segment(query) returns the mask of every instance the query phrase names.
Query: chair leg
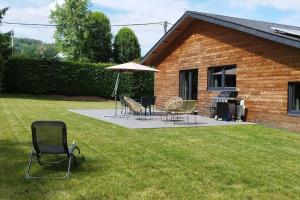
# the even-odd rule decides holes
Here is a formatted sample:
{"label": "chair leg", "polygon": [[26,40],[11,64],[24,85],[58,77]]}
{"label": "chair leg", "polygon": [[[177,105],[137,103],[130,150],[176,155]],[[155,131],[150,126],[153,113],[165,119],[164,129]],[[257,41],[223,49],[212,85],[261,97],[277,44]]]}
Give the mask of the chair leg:
{"label": "chair leg", "polygon": [[[61,178],[69,178],[70,176],[70,172],[72,160],[72,156],[70,156],[68,160],[69,160],[68,165],[67,174],[63,177]],[[75,157],[74,156],[74,158],[75,158]],[[75,162],[76,162],[76,161],[75,160]]]}
{"label": "chair leg", "polygon": [[169,113],[165,112],[165,122],[169,121],[168,120],[168,114]]}
{"label": "chair leg", "polygon": [[195,122],[197,124],[196,114],[195,116],[194,114]]}
{"label": "chair leg", "polygon": [[[167,122],[168,118],[168,114],[169,113],[165,112],[165,122]],[[161,116],[161,120],[163,120],[163,113]]]}
{"label": "chair leg", "polygon": [[[176,117],[174,113],[173,115],[173,120],[175,126]],[[172,116],[172,115],[171,114],[171,116]],[[177,117],[178,117],[178,116],[177,115]]]}
{"label": "chair leg", "polygon": [[[33,150],[31,154],[30,155],[29,161],[25,176],[26,179],[36,179],[47,178],[52,179],[50,178],[55,179],[65,179],[70,177],[70,172],[72,160],[73,157],[75,160],[75,156],[74,155],[69,157],[68,159],[67,157],[68,163],[67,174],[66,172],[65,176],[61,177],[55,177],[39,176],[31,176],[30,174],[30,170],[33,162],[36,156],[37,161],[38,159],[35,151]],[[74,165],[76,163],[76,159],[75,161]]]}
{"label": "chair leg", "polygon": [[75,155],[74,154],[70,155],[73,157],[74,161],[74,165],[76,166],[77,165],[77,161]]}
{"label": "chair leg", "polygon": [[32,164],[32,162],[34,158],[34,154],[36,154],[34,150],[33,149],[30,155],[29,160],[29,161],[25,176],[26,179],[32,178],[30,175],[30,171]]}
{"label": "chair leg", "polygon": [[189,115],[187,113],[187,117],[188,123],[189,125]]}
{"label": "chair leg", "polygon": [[75,149],[77,149],[78,153],[79,155],[80,153],[80,148],[76,146],[75,145]]}

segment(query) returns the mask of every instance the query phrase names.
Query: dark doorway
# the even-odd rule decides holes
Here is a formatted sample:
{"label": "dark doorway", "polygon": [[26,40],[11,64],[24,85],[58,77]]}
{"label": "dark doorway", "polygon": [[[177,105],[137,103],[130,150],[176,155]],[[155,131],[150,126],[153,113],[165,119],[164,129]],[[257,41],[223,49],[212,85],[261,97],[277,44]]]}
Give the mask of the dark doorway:
{"label": "dark doorway", "polygon": [[180,71],[179,75],[180,79],[179,84],[179,96],[186,100],[197,100],[198,92],[198,69],[193,69],[191,70],[184,70]]}

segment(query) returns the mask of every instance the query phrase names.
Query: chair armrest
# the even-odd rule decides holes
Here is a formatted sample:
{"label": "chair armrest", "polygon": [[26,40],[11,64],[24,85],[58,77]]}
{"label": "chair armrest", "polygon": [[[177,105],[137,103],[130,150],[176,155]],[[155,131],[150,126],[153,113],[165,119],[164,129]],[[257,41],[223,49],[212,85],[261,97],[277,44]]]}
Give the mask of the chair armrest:
{"label": "chair armrest", "polygon": [[75,139],[72,143],[71,147],[72,149],[76,147],[77,146],[75,141]]}

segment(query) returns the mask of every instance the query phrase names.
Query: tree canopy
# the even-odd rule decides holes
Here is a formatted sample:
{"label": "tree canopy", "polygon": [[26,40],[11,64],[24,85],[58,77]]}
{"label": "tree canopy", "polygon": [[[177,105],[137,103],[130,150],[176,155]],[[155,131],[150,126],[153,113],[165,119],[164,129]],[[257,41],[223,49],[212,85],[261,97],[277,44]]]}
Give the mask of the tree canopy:
{"label": "tree canopy", "polygon": [[70,60],[77,61],[102,62],[109,62],[112,57],[112,38],[110,22],[108,18],[102,13],[89,10],[90,0],[66,0],[64,4],[60,5],[56,5],[56,9],[52,11],[50,16],[51,22],[57,25],[55,36],[56,44],[59,50],[65,54]]}
{"label": "tree canopy", "polygon": [[[9,32],[7,33],[0,33],[0,92],[2,89],[2,82],[4,74],[5,66],[6,63],[10,55],[11,50],[10,46],[11,42],[10,44],[11,33]],[[2,20],[3,18],[3,17],[8,9],[9,8],[2,8],[4,9],[0,9],[0,24]]]}
{"label": "tree canopy", "polygon": [[92,62],[108,62],[111,60],[112,54],[112,37],[110,21],[102,12],[98,12],[94,11],[94,12],[90,13],[87,23],[88,26],[86,43],[85,44],[85,48],[84,52],[86,57]]}
{"label": "tree canopy", "polygon": [[[129,28],[125,27],[121,29],[120,29],[115,37],[114,44],[113,43],[114,49],[113,55],[114,57],[114,62],[119,63],[124,63],[134,61],[138,61],[141,57],[141,50],[140,45],[136,36],[132,30]],[[131,93],[134,98],[141,98],[142,96],[149,95],[153,95],[154,81],[154,75],[153,73],[145,72],[137,72],[132,74],[133,77],[132,82],[132,89]]]}
{"label": "tree canopy", "polygon": [[48,59],[55,58],[59,52],[57,50],[54,45],[55,44],[48,44],[38,40],[26,38],[14,38],[14,56],[19,57],[36,59],[40,58],[44,59]]}
{"label": "tree canopy", "polygon": [[80,60],[84,59],[84,53],[83,51],[85,47],[85,43],[87,36],[87,23],[90,12],[88,8],[90,3],[89,0],[65,0],[65,3],[61,5],[57,4],[55,10],[51,11],[50,19],[52,23],[57,25],[55,34],[54,36],[59,50],[63,52],[66,56],[72,60]]}
{"label": "tree canopy", "polygon": [[114,50],[113,54],[114,60],[117,63],[122,63],[129,62],[135,60],[140,59],[141,55],[141,50],[140,45],[136,36],[133,31],[129,28],[125,27],[120,29],[115,37],[114,44],[113,43]]}

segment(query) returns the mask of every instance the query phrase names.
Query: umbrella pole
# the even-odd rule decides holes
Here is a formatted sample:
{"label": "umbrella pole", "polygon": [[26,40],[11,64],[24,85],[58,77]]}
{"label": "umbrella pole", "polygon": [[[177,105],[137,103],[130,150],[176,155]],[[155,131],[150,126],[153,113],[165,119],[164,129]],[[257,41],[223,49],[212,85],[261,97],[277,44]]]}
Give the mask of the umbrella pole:
{"label": "umbrella pole", "polygon": [[118,72],[117,78],[115,84],[114,91],[113,89],[112,96],[116,97],[115,98],[115,115],[114,115],[116,118],[117,114],[117,93],[118,89],[119,81],[120,72]]}

